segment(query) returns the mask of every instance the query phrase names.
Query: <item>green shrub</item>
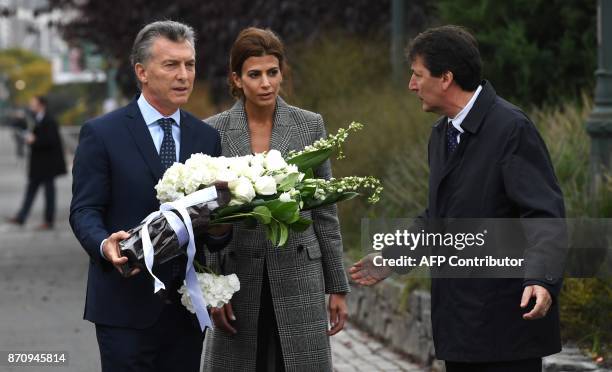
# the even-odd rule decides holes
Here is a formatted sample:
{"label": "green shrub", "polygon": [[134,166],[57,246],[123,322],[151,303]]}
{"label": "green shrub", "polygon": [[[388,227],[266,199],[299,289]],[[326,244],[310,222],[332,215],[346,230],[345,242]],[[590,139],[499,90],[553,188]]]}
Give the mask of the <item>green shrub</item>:
{"label": "green shrub", "polygon": [[592,91],[596,61],[596,1],[568,0],[522,0],[504,1],[482,0],[441,0],[436,2],[441,23],[458,24],[469,28],[475,35],[479,43],[484,65],[484,77],[491,80],[499,93],[506,98],[519,102],[525,107],[546,103],[558,105],[560,99],[579,99],[581,92],[585,89]]}

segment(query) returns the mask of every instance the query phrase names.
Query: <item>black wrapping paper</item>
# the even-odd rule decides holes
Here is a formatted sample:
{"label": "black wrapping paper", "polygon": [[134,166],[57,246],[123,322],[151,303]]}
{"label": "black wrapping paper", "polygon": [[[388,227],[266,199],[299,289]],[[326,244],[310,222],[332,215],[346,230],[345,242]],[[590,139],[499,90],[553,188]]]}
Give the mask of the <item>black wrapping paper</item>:
{"label": "black wrapping paper", "polygon": [[[149,234],[154,252],[154,265],[162,264],[181,255],[186,255],[186,245],[180,246],[177,236],[166,219],[163,215],[159,215],[150,222],[148,228]],[[187,211],[191,220],[195,239],[198,240],[207,232],[210,222],[211,210],[218,206],[221,207],[226,206],[230,199],[230,194],[226,183],[219,183],[215,185],[217,193],[217,199],[210,202],[198,204],[187,208]],[[128,262],[122,266],[122,274],[125,278],[133,268],[137,267],[145,269],[141,231],[144,223],[142,223],[128,231],[131,236],[119,243],[122,256],[128,257]],[[170,212],[175,213],[182,222],[184,220],[179,213],[175,211]]]}

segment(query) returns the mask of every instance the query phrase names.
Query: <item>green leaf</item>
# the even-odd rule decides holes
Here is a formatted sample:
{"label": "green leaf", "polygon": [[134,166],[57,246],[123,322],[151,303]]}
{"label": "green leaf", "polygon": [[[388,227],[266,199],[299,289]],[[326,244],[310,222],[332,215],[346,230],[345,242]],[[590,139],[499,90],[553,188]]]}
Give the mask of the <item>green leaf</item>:
{"label": "green leaf", "polygon": [[280,232],[279,240],[278,245],[279,247],[284,246],[288,239],[288,235],[289,231],[287,225],[283,223],[279,223],[281,224],[278,224]]}
{"label": "green leaf", "polygon": [[270,209],[274,218],[282,222],[288,222],[293,219],[296,211],[299,211],[298,203],[294,201],[289,202],[281,202]]}
{"label": "green leaf", "polygon": [[293,215],[290,219],[286,221],[289,224],[291,224],[299,220],[300,218],[300,216],[299,205],[295,210]]}
{"label": "green leaf", "polygon": [[293,173],[284,178],[279,185],[277,189],[281,191],[287,191],[293,188],[296,184],[299,177],[299,173]]}
{"label": "green leaf", "polygon": [[266,230],[266,234],[268,238],[272,243],[275,246],[278,240],[278,224],[274,221],[273,220],[270,224],[266,225],[265,224]]}
{"label": "green leaf", "polygon": [[258,221],[263,224],[269,224],[271,220],[272,216],[272,214],[270,210],[265,206],[258,206],[253,209],[253,215],[257,220]]}
{"label": "green leaf", "polygon": [[305,175],[303,179],[303,180],[307,179],[311,179],[314,178],[314,172],[312,168],[310,168],[303,172]]}
{"label": "green leaf", "polygon": [[329,148],[325,148],[311,152],[305,153],[294,157],[288,160],[287,163],[296,165],[301,172],[305,172],[307,170],[316,168],[329,158],[332,153],[333,149]]}
{"label": "green leaf", "polygon": [[300,217],[298,220],[289,225],[289,228],[293,230],[293,231],[300,232],[305,231],[312,224],[312,220],[305,218]]}

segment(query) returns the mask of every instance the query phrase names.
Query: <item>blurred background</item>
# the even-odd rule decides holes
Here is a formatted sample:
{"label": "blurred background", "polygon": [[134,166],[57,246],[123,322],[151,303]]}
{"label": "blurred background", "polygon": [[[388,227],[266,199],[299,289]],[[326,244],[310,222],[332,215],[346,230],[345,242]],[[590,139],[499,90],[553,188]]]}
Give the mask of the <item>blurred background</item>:
{"label": "blurred background", "polygon": [[[0,117],[2,190],[0,215],[9,216],[18,206],[25,182],[25,167],[11,133],[19,127],[22,110],[32,96],[47,95],[50,112],[60,121],[68,161],[76,145],[79,127],[84,121],[124,105],[138,92],[128,58],[134,37],[144,23],[168,18],[190,24],[197,32],[197,83],[186,109],[203,119],[233,104],[226,82],[229,48],[240,30],[248,26],[269,27],[286,43],[290,72],[285,78],[284,97],[291,104],[323,114],[329,133],[355,120],[367,125],[363,131],[353,135],[346,146],[347,159],[333,162],[335,175],[372,175],[380,178],[385,188],[381,202],[373,207],[357,200],[340,206],[347,264],[360,256],[360,218],[386,217],[391,218],[412,217],[424,209],[427,192],[427,140],[435,115],[422,113],[418,99],[407,90],[410,69],[403,52],[410,39],[429,26],[454,23],[469,28],[479,41],[484,65],[484,77],[492,82],[498,94],[523,108],[539,128],[548,147],[565,197],[568,217],[612,218],[612,187],[605,162],[593,173],[593,163],[599,165],[602,154],[591,155],[591,140],[600,141],[594,130],[586,131],[587,123],[600,120],[591,114],[598,104],[612,106],[610,82],[612,58],[611,34],[612,12],[609,0],[515,0],[501,2],[485,0],[339,0],[252,0],[248,1],[158,0],[0,0]],[[390,289],[371,290],[369,295],[357,288],[352,295],[351,318],[354,324],[423,368],[440,368],[433,358],[427,325],[415,313],[427,314],[427,280],[397,277]],[[612,284],[609,276],[565,280],[561,300],[562,332],[569,356],[582,363],[581,371],[607,367],[612,356]],[[84,292],[86,258],[70,234],[68,223],[58,224],[56,230],[42,240],[32,229],[3,227],[0,249],[4,279],[11,283],[33,267],[20,261],[43,240],[51,247],[70,246],[57,261],[68,268],[77,267],[74,278],[83,282],[65,289],[77,308],[73,322],[79,321]],[[9,329],[19,338],[19,329],[4,309],[17,313],[33,301],[24,286],[5,284],[0,300],[0,334]],[[66,177],[59,182],[58,219],[66,221],[71,181]],[[407,319],[419,324],[408,330],[392,326]],[[63,281],[49,269],[55,284]]]}

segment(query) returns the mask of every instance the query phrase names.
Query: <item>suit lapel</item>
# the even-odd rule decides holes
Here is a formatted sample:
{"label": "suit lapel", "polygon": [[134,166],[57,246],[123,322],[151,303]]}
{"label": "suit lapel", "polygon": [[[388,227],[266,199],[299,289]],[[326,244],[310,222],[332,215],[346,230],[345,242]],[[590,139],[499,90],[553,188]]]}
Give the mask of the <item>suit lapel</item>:
{"label": "suit lapel", "polygon": [[193,126],[197,124],[195,124],[187,117],[181,109],[180,138],[180,145],[179,162],[184,163],[195,151],[195,132]]}
{"label": "suit lapel", "polygon": [[282,98],[278,97],[277,100],[272,131],[271,138],[270,149],[275,149],[279,151],[284,155],[286,154],[292,135],[293,124],[290,120],[289,107]]}
{"label": "suit lapel", "polygon": [[150,133],[135,100],[130,103],[127,115],[127,126],[139,151],[142,155],[146,163],[156,180],[160,179],[163,173],[161,162]]}

